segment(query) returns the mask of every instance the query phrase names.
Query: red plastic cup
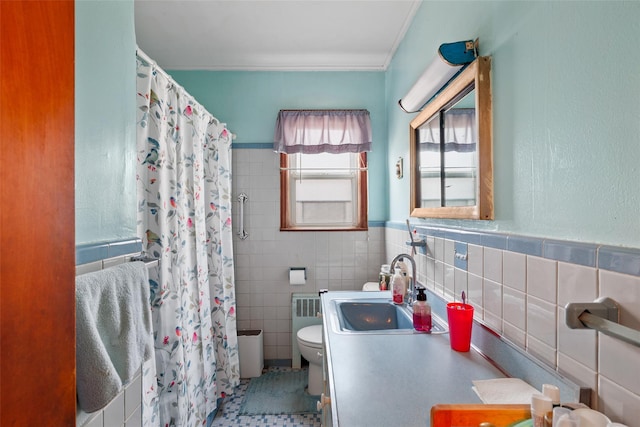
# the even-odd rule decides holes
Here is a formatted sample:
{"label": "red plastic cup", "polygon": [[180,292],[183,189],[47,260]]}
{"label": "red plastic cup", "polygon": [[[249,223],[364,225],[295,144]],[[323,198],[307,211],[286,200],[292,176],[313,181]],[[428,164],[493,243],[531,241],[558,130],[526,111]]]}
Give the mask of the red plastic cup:
{"label": "red plastic cup", "polygon": [[447,313],[449,329],[450,344],[452,349],[461,352],[468,352],[470,348],[472,328],[474,309],[472,305],[461,303],[453,302],[447,304]]}

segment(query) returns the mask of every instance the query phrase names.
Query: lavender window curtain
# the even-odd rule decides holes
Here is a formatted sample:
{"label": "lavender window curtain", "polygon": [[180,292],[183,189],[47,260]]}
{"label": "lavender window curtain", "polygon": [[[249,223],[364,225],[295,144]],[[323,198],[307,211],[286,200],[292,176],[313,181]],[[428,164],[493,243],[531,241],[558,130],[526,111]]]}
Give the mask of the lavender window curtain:
{"label": "lavender window curtain", "polygon": [[370,117],[368,110],[281,110],[278,115],[276,125],[274,140],[274,151],[287,154],[298,153],[308,154],[327,153],[337,154],[350,152],[355,153],[371,151],[372,135]]}
{"label": "lavender window curtain", "polygon": [[[453,109],[449,110],[444,113],[444,151],[449,152],[453,151],[458,152],[476,152],[477,133],[475,108],[465,109]],[[420,127],[419,139],[420,145],[420,150],[440,152],[440,144],[440,122],[437,118]]]}

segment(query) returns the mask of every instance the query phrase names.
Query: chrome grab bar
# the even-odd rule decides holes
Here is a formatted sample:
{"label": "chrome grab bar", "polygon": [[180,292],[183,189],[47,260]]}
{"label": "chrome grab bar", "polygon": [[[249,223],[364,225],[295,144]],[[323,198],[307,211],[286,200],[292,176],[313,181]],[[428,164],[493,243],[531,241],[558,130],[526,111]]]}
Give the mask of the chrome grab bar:
{"label": "chrome grab bar", "polygon": [[597,299],[594,303],[570,303],[565,306],[565,321],[568,327],[572,329],[593,329],[638,347],[640,347],[640,331],[630,328],[619,323],[619,306],[615,301],[607,297]]}
{"label": "chrome grab bar", "polygon": [[244,193],[240,193],[238,197],[239,204],[239,218],[240,220],[239,229],[237,233],[241,240],[245,240],[249,235],[245,229],[244,224],[244,206],[247,200],[248,200],[248,196]]}

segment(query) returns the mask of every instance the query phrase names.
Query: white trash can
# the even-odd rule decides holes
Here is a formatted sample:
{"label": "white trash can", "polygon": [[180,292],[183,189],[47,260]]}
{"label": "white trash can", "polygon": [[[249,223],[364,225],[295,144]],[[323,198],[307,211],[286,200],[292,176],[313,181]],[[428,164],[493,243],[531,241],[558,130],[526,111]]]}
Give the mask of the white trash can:
{"label": "white trash can", "polygon": [[240,371],[240,378],[249,378],[261,376],[264,367],[263,348],[263,330],[242,330],[238,332],[238,340]]}

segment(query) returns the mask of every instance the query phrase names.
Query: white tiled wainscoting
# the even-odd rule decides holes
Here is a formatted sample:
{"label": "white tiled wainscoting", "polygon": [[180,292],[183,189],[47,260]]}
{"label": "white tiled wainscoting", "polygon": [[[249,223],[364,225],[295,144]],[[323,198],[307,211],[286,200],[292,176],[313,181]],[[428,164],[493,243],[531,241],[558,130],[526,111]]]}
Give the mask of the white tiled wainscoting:
{"label": "white tiled wainscoting", "polygon": [[[613,420],[634,427],[640,427],[640,348],[589,329],[569,329],[566,325],[564,307],[568,302],[591,302],[600,297],[609,297],[620,305],[620,324],[640,330],[640,250],[503,235],[447,229],[435,229],[417,226],[418,234],[427,240],[427,249],[421,249],[416,256],[419,282],[447,301],[460,300],[461,291],[465,290],[469,301],[475,308],[475,319],[548,368],[584,387],[592,389],[592,405]],[[406,224],[389,224],[386,228],[386,255],[408,252]],[[456,249],[466,251],[467,259],[463,266],[457,264]]]}
{"label": "white tiled wainscoting", "polygon": [[139,372],[130,383],[126,385],[122,391],[102,410],[89,414],[85,414],[79,415],[77,425],[85,427],[138,427],[142,426],[142,377]]}

